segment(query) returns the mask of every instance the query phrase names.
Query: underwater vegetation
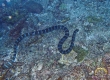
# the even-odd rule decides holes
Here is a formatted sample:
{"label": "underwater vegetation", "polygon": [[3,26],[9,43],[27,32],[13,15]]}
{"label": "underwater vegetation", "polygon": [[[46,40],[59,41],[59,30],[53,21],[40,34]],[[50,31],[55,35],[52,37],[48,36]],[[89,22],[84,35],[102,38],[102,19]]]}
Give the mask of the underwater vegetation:
{"label": "underwater vegetation", "polygon": [[100,17],[89,15],[91,16],[89,16],[86,18],[89,23],[97,23],[103,21],[102,17]]}
{"label": "underwater vegetation", "polygon": [[76,57],[77,61],[80,62],[83,60],[88,53],[88,50],[86,50],[79,46],[74,46],[73,49],[76,53],[78,53]]}
{"label": "underwater vegetation", "polygon": [[66,10],[66,6],[67,8],[66,4],[62,3],[59,7],[59,8],[61,11]]}

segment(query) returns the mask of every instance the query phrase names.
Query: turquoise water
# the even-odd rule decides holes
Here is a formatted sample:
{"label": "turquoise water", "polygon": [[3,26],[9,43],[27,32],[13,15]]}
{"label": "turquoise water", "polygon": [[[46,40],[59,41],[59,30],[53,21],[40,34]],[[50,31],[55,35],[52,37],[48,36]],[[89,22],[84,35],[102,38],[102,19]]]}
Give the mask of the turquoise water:
{"label": "turquoise water", "polygon": [[3,74],[5,78],[0,80],[101,80],[102,78],[106,80],[109,79],[110,69],[109,71],[110,64],[109,60],[110,56],[110,21],[110,1],[108,0],[53,0],[0,0],[0,75],[1,73],[0,78],[3,78]]}

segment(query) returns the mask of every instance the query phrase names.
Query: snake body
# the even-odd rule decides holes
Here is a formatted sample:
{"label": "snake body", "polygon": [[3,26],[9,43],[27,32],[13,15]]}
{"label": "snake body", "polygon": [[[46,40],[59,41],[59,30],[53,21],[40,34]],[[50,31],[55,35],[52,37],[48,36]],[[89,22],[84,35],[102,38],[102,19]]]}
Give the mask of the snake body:
{"label": "snake body", "polygon": [[62,46],[66,39],[68,38],[69,34],[69,30],[65,27],[62,25],[56,25],[58,26],[53,26],[45,29],[43,30],[36,31],[28,33],[26,33],[22,35],[15,41],[14,46],[14,53],[11,60],[3,64],[2,67],[5,69],[9,68],[14,64],[12,63],[16,61],[15,60],[17,52],[17,48],[20,41],[24,38],[28,36],[32,36],[39,35],[54,31],[55,30],[62,30],[66,33],[65,34],[61,39],[58,44],[58,48],[59,52],[63,54],[67,54],[70,53],[74,46],[74,44],[76,33],[80,30],[76,29],[73,33],[71,43],[68,49],[64,50],[63,51]]}

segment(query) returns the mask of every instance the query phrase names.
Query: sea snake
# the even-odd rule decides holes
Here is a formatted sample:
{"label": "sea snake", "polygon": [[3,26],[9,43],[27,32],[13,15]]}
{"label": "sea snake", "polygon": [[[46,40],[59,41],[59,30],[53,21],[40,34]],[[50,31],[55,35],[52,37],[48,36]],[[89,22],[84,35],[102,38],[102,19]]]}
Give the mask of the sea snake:
{"label": "sea snake", "polygon": [[12,66],[15,61],[15,60],[17,53],[17,48],[20,41],[24,38],[28,36],[32,36],[44,34],[55,30],[62,30],[66,33],[65,34],[61,39],[58,44],[58,48],[59,52],[63,54],[67,54],[70,53],[74,46],[74,44],[76,33],[80,30],[76,29],[73,33],[71,43],[68,49],[64,50],[63,51],[62,46],[66,39],[68,38],[69,34],[69,30],[65,27],[62,25],[56,25],[58,26],[53,26],[45,29],[43,30],[36,31],[28,33],[26,33],[22,35],[17,39],[16,40],[14,44],[14,53],[11,60],[9,61],[8,61],[2,65],[2,68],[7,69],[8,69]]}

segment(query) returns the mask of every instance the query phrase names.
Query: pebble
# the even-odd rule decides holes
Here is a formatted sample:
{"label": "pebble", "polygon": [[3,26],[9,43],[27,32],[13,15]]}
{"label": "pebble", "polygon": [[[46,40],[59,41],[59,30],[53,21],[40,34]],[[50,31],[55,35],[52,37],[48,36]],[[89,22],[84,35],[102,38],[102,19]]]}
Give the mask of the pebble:
{"label": "pebble", "polygon": [[110,52],[110,43],[108,42],[104,44],[103,49],[105,52]]}
{"label": "pebble", "polygon": [[43,62],[39,62],[37,66],[37,70],[41,70],[43,67]]}

